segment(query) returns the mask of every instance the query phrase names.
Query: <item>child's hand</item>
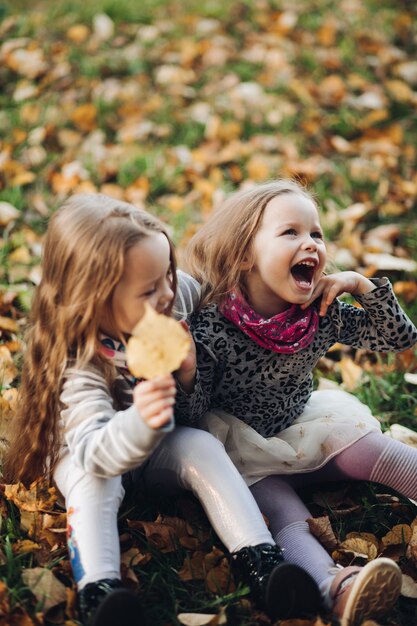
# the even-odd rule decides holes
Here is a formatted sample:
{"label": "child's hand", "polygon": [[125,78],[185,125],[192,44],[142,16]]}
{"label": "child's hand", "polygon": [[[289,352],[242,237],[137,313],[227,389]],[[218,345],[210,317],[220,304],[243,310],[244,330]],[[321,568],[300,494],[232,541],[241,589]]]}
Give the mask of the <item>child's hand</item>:
{"label": "child's hand", "polygon": [[321,295],[322,297],[320,305],[319,315],[323,316],[327,313],[328,307],[333,303],[334,299],[343,293],[349,293],[353,295],[361,295],[373,290],[376,286],[365,277],[357,272],[348,271],[327,275],[323,275],[316,286],[309,301],[303,304],[300,308],[305,309]]}
{"label": "child's hand", "polygon": [[134,403],[144,422],[151,428],[156,430],[169,423],[173,418],[173,409],[175,401],[176,391],[175,381],[172,375],[168,375],[139,383],[133,390],[133,395]]}
{"label": "child's hand", "polygon": [[196,371],[196,347],[193,338],[185,321],[181,322],[184,329],[188,332],[190,339],[190,348],[188,354],[182,363],[179,369],[175,372],[175,376],[182,388],[187,393],[193,393]]}

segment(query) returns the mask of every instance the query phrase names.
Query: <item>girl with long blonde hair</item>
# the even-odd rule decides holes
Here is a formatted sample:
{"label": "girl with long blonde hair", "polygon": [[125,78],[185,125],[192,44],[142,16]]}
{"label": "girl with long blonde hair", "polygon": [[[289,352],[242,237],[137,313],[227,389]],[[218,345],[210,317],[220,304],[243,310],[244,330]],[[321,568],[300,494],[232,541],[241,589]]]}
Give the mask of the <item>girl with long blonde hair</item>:
{"label": "girl with long blonde hair", "polygon": [[[176,389],[173,375],[138,382],[130,373],[126,365],[125,346],[134,326],[142,318],[146,302],[159,312],[170,316],[176,293],[177,273],[173,246],[163,225],[148,213],[101,194],[72,196],[51,218],[45,238],[42,279],[34,296],[21,382],[19,407],[11,446],[5,462],[5,475],[9,481],[21,481],[27,485],[41,477],[52,478],[65,498],[68,518],[68,544],[74,576],[78,586],[81,618],[85,624],[99,626],[142,624],[146,619],[137,595],[121,587],[117,513],[126,488],[140,484],[172,494],[175,489],[189,489],[199,498],[220,539],[240,563],[240,576],[249,581],[258,600],[273,616],[318,608],[319,596],[315,583],[300,566],[283,563],[281,552],[272,539],[253,497],[218,441],[208,433],[173,424],[173,411]],[[180,272],[180,288],[175,305],[184,319],[195,304],[199,294],[194,280]],[[183,390],[192,389],[195,373],[195,353],[192,349],[174,376]]]}
{"label": "girl with long blonde hair", "polygon": [[[261,509],[268,517],[273,537],[284,549],[287,559],[304,566],[320,587],[325,605],[344,626],[358,626],[364,618],[381,616],[394,605],[401,589],[401,574],[397,565],[389,559],[379,558],[362,568],[354,567],[337,570],[331,558],[309,531],[307,520],[311,515],[293,488],[320,481],[350,478],[380,482],[416,500],[417,451],[382,435],[379,423],[357,398],[341,390],[313,391],[312,368],[335,342],[376,351],[401,351],[413,346],[417,339],[417,330],[401,308],[387,278],[369,280],[357,272],[324,273],[327,255],[316,199],[304,188],[292,180],[275,180],[233,193],[213,214],[190,241],[188,259],[191,274],[202,284],[202,309],[193,317],[190,327],[196,344],[198,373],[193,392],[177,397],[176,411],[182,423],[195,422],[219,438],[254,494]],[[337,297],[346,292],[353,295],[362,307],[346,304]]]}

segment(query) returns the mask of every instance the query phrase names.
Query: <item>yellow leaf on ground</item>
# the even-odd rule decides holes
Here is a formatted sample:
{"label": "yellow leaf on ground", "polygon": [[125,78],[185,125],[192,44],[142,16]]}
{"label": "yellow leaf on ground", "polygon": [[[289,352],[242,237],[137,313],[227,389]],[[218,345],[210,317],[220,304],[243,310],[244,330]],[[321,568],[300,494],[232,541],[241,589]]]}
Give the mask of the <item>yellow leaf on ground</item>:
{"label": "yellow leaf on ground", "polygon": [[71,120],[78,129],[82,131],[89,132],[93,130],[96,126],[97,109],[94,104],[90,103],[86,103],[77,107],[73,112],[71,116]]}
{"label": "yellow leaf on ground", "polygon": [[27,554],[40,549],[39,544],[27,539],[23,540],[20,540],[13,544],[13,553],[16,555],[20,555]]}
{"label": "yellow leaf on ground", "polygon": [[17,332],[18,329],[16,321],[11,318],[3,316],[0,316],[0,330],[3,330],[9,332]]}
{"label": "yellow leaf on ground", "polygon": [[347,539],[340,544],[339,549],[340,550],[348,551],[353,553],[355,557],[367,558],[368,560],[372,560],[376,558],[378,553],[378,550],[374,543],[371,542],[359,537],[355,537],[353,538]]}
{"label": "yellow leaf on ground", "polygon": [[147,303],[145,314],[133,330],[132,336],[129,340],[126,351],[127,363],[130,370],[136,377],[148,379],[169,374],[178,368],[187,355],[190,347],[190,339],[186,331],[179,322],[165,315],[159,314]]}
{"label": "yellow leaf on ground", "polygon": [[354,361],[349,357],[343,356],[339,364],[340,370],[342,376],[343,384],[347,391],[353,391],[358,385],[363,375],[363,371],[361,367],[354,363]]}
{"label": "yellow leaf on ground", "polygon": [[398,524],[393,527],[383,538],[382,536],[382,542],[385,546],[401,544],[408,544],[411,538],[412,534],[411,527],[407,524]]}

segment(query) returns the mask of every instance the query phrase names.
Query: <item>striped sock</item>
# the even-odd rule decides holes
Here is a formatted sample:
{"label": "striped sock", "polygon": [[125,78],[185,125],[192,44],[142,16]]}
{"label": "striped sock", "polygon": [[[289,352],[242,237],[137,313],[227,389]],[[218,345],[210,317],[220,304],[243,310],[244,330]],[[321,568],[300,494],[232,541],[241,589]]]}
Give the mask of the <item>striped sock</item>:
{"label": "striped sock", "polygon": [[378,459],[371,473],[370,478],[371,481],[383,484],[394,489],[410,499],[417,500],[417,449],[398,441],[388,438],[388,443]]}

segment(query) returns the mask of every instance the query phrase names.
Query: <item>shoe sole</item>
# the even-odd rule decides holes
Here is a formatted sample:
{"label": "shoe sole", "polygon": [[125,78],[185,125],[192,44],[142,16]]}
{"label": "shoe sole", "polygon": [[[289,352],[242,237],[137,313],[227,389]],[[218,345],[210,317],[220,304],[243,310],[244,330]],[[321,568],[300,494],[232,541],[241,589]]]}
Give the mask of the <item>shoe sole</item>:
{"label": "shoe sole", "polygon": [[265,609],[269,616],[274,620],[281,619],[312,616],[317,615],[321,606],[321,595],[316,583],[306,571],[297,565],[287,562],[283,562],[274,569],[269,578],[265,595]]}
{"label": "shoe sole", "polygon": [[90,626],[146,626],[146,621],[141,603],[139,599],[133,593],[126,589],[121,588],[113,591],[105,597],[99,605]]}
{"label": "shoe sole", "polygon": [[401,570],[392,560],[382,557],[368,563],[357,576],[353,584],[340,621],[340,626],[358,626],[364,619],[382,616],[392,609],[401,592],[402,578]]}

